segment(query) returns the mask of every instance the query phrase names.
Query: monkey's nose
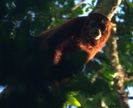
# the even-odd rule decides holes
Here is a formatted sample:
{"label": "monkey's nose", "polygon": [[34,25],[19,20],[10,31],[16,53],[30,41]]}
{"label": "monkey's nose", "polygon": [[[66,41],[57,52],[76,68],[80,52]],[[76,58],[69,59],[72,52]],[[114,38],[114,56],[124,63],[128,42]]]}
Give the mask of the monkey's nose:
{"label": "monkey's nose", "polygon": [[99,29],[98,28],[94,28],[94,31],[99,31]]}

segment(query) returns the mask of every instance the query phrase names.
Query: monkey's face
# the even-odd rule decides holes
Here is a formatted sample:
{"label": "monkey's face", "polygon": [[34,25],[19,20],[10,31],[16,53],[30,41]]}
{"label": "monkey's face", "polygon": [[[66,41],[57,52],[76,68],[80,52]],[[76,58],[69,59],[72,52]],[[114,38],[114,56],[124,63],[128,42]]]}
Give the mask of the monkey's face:
{"label": "monkey's face", "polygon": [[107,21],[105,18],[105,20],[102,18],[99,19],[95,18],[87,22],[86,23],[83,29],[82,28],[82,33],[81,37],[82,41],[86,43],[90,43],[91,46],[95,46],[96,45],[98,40],[103,36],[106,34],[107,29],[106,25],[107,27],[106,22]]}
{"label": "monkey's face", "polygon": [[105,21],[103,20],[101,21],[91,20],[89,24],[89,34],[88,32],[89,36],[90,37],[96,40],[100,39],[103,34],[105,33],[106,29]]}

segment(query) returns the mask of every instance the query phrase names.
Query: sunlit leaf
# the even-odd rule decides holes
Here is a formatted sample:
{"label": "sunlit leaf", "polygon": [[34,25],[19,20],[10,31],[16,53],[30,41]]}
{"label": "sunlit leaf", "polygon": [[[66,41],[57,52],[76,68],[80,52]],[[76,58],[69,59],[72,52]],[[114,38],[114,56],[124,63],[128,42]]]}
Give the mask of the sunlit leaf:
{"label": "sunlit leaf", "polygon": [[80,102],[74,97],[69,95],[68,97],[67,95],[67,102],[65,102],[73,106],[81,106]]}

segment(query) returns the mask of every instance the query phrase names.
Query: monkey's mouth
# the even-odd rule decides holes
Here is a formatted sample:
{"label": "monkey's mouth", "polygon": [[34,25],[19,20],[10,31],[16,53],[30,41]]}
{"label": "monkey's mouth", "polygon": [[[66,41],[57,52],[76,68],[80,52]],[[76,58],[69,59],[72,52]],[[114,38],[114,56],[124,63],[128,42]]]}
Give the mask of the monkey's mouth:
{"label": "monkey's mouth", "polygon": [[97,40],[101,38],[102,35],[100,30],[98,29],[94,29],[90,31],[90,35],[93,39]]}
{"label": "monkey's mouth", "polygon": [[94,40],[95,39],[96,40],[100,39],[102,35],[100,31],[99,35],[95,36]]}

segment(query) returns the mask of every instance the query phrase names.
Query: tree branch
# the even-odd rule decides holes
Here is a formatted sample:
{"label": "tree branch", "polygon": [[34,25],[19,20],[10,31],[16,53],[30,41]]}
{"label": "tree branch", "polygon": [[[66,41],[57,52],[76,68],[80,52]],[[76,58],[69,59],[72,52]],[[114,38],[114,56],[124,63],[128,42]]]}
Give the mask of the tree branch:
{"label": "tree branch", "polygon": [[110,19],[113,17],[116,10],[119,5],[120,5],[121,1],[122,0],[98,0],[96,7],[93,9],[93,12],[97,12],[101,13],[105,15]]}
{"label": "tree branch", "polygon": [[124,71],[120,63],[117,49],[117,41],[115,35],[116,37],[116,24],[113,24],[112,29],[111,35],[109,40],[107,44],[106,50],[104,51],[106,51],[106,55],[108,59],[109,59],[111,64],[117,75],[114,80],[115,80],[115,84],[116,92],[118,93],[120,100],[121,104],[121,108],[129,108],[128,105],[127,100],[128,102],[128,96],[126,92],[125,91],[124,85],[125,79],[126,75],[127,76]]}
{"label": "tree branch", "polygon": [[[115,71],[117,75],[114,80],[115,80],[115,84],[116,90],[120,98],[121,106],[121,108],[129,108],[127,103],[128,97],[126,91],[125,93],[124,84],[125,78],[129,79],[129,75],[125,73],[120,63],[117,49],[117,41],[115,35],[116,37],[116,24],[113,24],[112,29],[111,35],[109,40],[107,44],[106,50],[105,50],[107,58],[109,59],[111,64]],[[93,11],[94,13],[97,12],[101,13],[108,17],[109,19],[113,19],[112,18],[114,15],[116,8],[120,5],[121,1],[122,0],[98,0],[97,5],[94,9]]]}
{"label": "tree branch", "polygon": [[125,81],[129,81],[133,80],[133,73],[132,72],[130,73],[126,73],[125,77]]}
{"label": "tree branch", "polygon": [[82,5],[82,3],[86,0],[81,0],[79,3],[72,8],[72,11],[76,10],[78,7]]}

